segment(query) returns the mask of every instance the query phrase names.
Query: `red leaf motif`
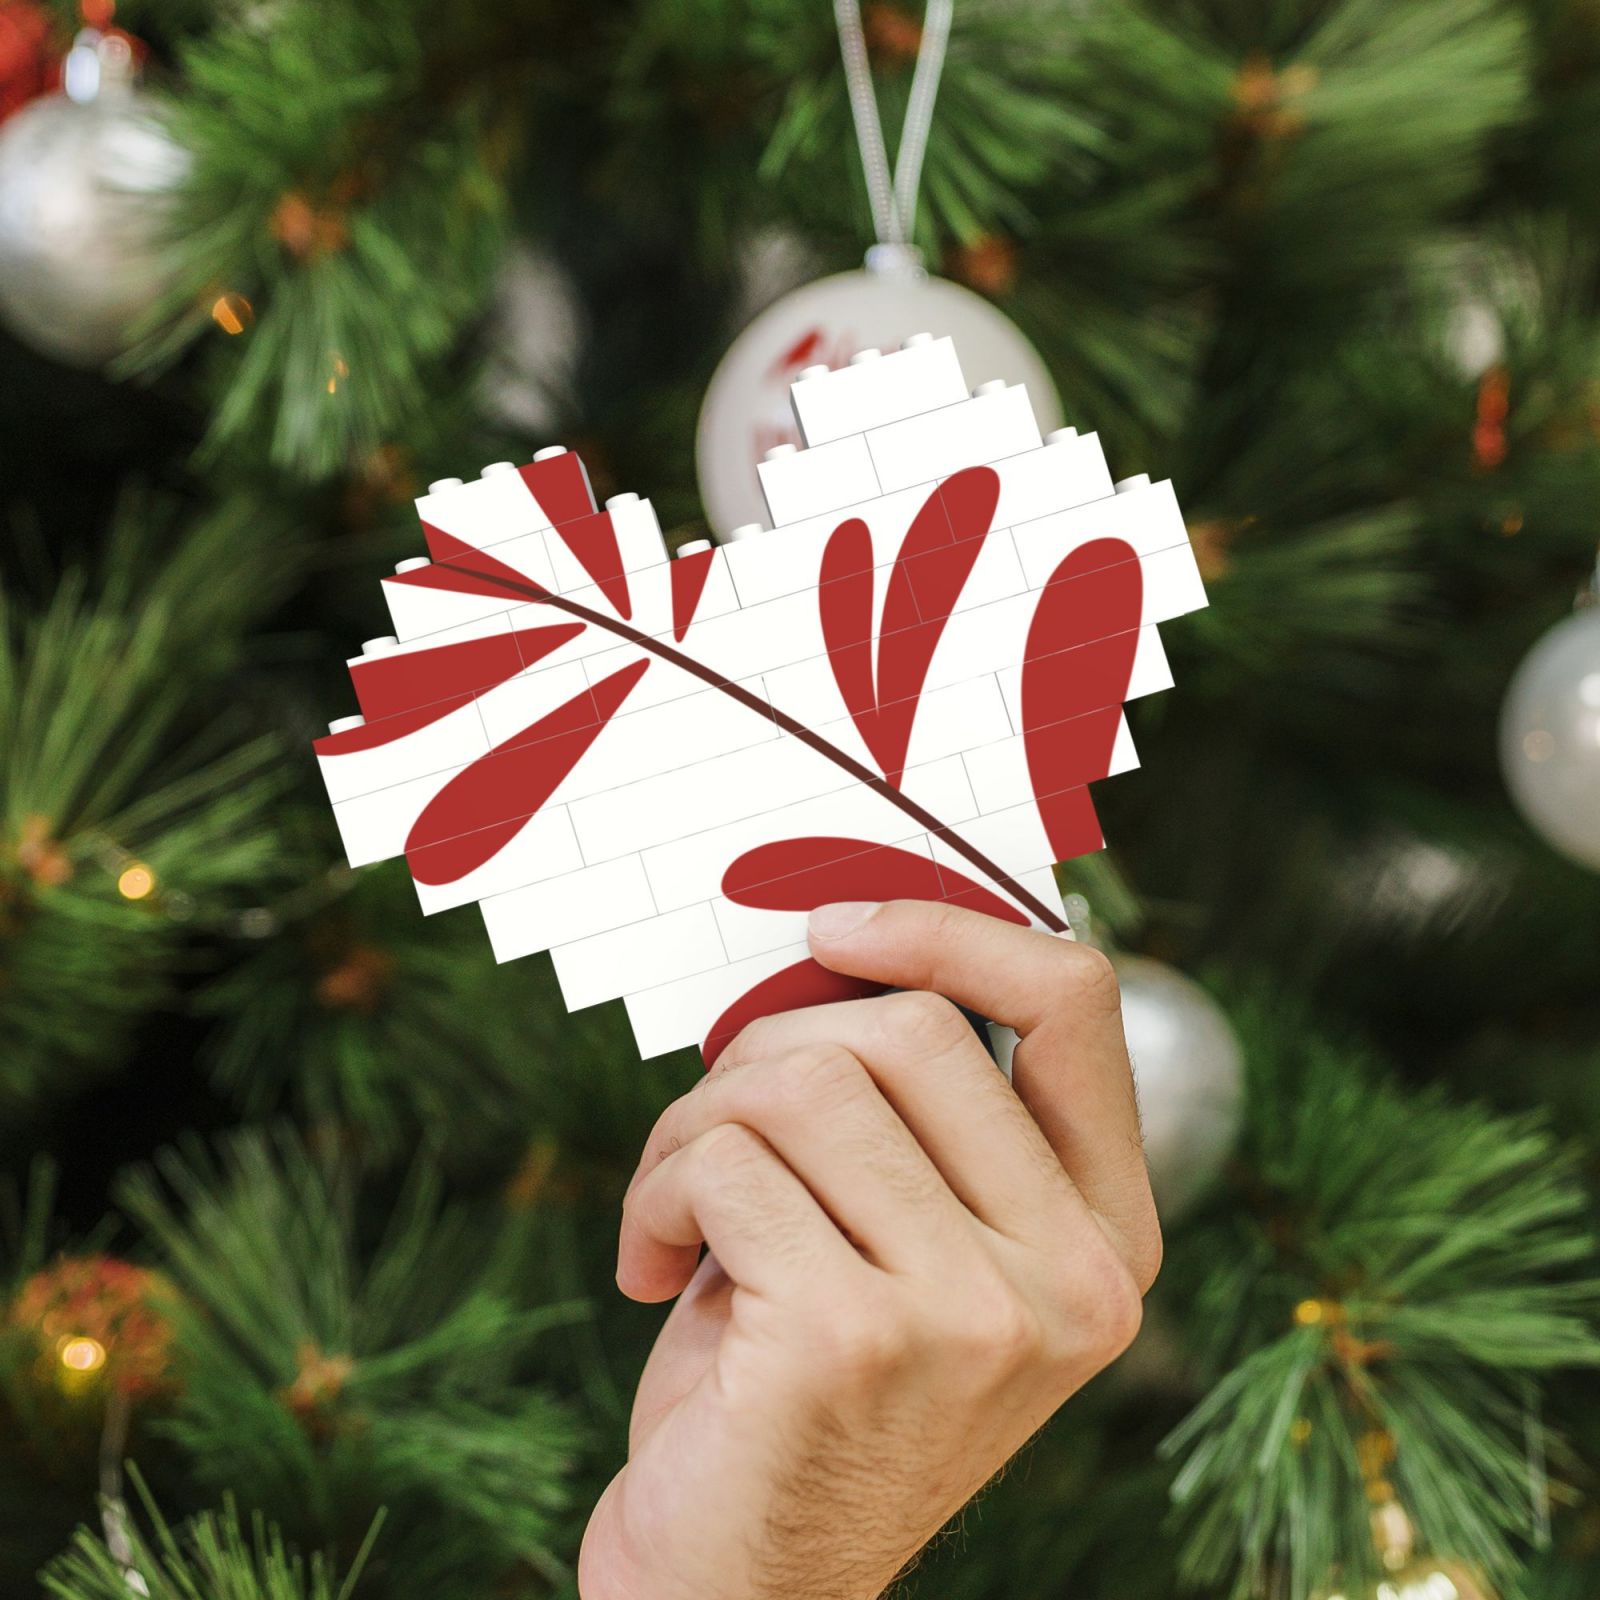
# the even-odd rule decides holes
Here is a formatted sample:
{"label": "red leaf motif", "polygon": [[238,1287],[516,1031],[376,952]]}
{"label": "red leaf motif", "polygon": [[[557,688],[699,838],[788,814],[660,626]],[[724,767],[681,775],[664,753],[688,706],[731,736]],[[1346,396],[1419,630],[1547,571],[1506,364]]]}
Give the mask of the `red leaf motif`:
{"label": "red leaf motif", "polygon": [[702,594],[716,553],[714,547],[685,556],[680,554],[671,564],[671,586],[674,641],[681,642],[688,630]]}
{"label": "red leaf motif", "polygon": [[[405,852],[415,879],[432,886],[452,882],[487,862],[514,837],[548,799],[614,715],[650,664],[647,658],[626,666],[513,736],[449,780],[424,809],[412,829]],[[514,800],[516,816],[504,816],[509,800]]]}
{"label": "red leaf motif", "polygon": [[591,487],[580,457],[571,450],[518,467],[518,472],[530,494],[554,526],[593,514],[596,508]]}
{"label": "red leaf motif", "polygon": [[722,894],[736,903],[760,909],[803,912],[834,900],[924,899],[956,904],[1026,926],[1027,916],[994,893],[951,867],[935,863],[930,857],[895,847],[844,837],[812,837],[777,841],[748,850],[730,865],[722,879]]}
{"label": "red leaf motif", "polygon": [[877,693],[883,747],[879,757],[887,780],[898,787],[902,777],[917,707],[937,644],[982,548],[998,502],[999,478],[992,468],[978,467],[958,472],[940,486],[919,511],[900,548],[886,593],[879,646]]}
{"label": "red leaf motif", "polygon": [[859,518],[840,524],[825,549],[820,573],[819,612],[836,683],[861,737],[891,785],[898,787],[902,779],[918,704],[937,644],[980,552],[998,502],[999,478],[990,467],[960,471],[931,493],[917,513],[901,545],[888,582],[880,630],[875,683],[871,667],[874,584],[870,533]]}
{"label": "red leaf motif", "polygon": [[882,764],[877,747],[877,721],[872,675],[872,634],[874,585],[871,536],[865,522],[854,517],[838,525],[825,546],[819,572],[818,608],[823,636],[834,678],[846,707],[866,746]]}
{"label": "red leaf motif", "polygon": [[433,563],[389,578],[389,582],[481,594],[504,600],[509,594],[532,598],[544,597],[549,592],[524,573],[426,523],[424,527]]}
{"label": "red leaf motif", "polygon": [[313,748],[318,757],[345,755],[376,748],[417,731],[467,703],[469,697],[458,695],[448,700],[418,708],[363,725],[323,736],[313,741]]}
{"label": "red leaf motif", "polygon": [[833,972],[808,958],[777,972],[752,988],[718,1017],[701,1048],[707,1071],[713,1066],[724,1049],[748,1023],[765,1016],[805,1006],[870,997],[885,992],[886,985]]}
{"label": "red leaf motif", "polygon": [[1026,757],[1042,821],[1056,858],[1060,861],[1098,846],[1099,832],[1084,786],[1107,774],[1138,643],[1142,601],[1142,569],[1134,551],[1124,540],[1101,539],[1079,548],[1064,559],[1047,580],[1028,631],[1022,677],[1022,711]]}
{"label": "red leaf motif", "polygon": [[370,719],[390,717],[455,697],[485,692],[582,634],[585,625],[577,622],[523,629],[421,650],[375,656],[353,663],[350,674],[363,715]]}
{"label": "red leaf motif", "polygon": [[630,594],[621,550],[609,511],[599,513],[558,524],[555,531],[622,618],[627,621],[632,615]]}

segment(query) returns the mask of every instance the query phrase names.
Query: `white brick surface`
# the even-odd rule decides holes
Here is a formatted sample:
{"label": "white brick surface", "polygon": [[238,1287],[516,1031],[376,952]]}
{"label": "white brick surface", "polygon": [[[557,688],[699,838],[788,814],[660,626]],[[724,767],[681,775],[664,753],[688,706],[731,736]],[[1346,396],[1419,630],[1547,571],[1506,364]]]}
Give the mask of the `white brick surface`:
{"label": "white brick surface", "polygon": [[885,493],[943,478],[963,468],[992,463],[1041,447],[1041,437],[1024,387],[1018,385],[868,431],[867,441],[878,478]]}
{"label": "white brick surface", "polygon": [[726,965],[726,955],[710,904],[704,903],[553,947],[552,954],[555,970],[568,1010],[577,1010],[625,994]]}
{"label": "white brick surface", "polygon": [[[950,341],[937,339],[796,383],[793,404],[809,448],[775,455],[758,469],[775,526],[713,552],[686,637],[677,640],[673,577],[702,570],[670,560],[650,502],[624,494],[599,511],[576,457],[556,455],[523,471],[500,462],[464,484],[443,480],[417,503],[437,558],[452,541],[487,554],[562,603],[534,602],[514,590],[479,596],[392,577],[382,584],[393,636],[349,663],[364,710],[439,707],[439,714],[369,749],[318,755],[348,857],[355,866],[403,853],[419,817],[449,781],[474,764],[486,861],[451,884],[416,884],[425,914],[478,902],[495,957],[507,961],[549,948],[569,1008],[623,996],[643,1056],[701,1042],[720,1014],[761,980],[805,957],[804,913],[736,905],[721,894],[727,870],[748,850],[787,839],[836,838],[912,850],[1007,897],[975,856],[988,858],[1059,921],[1060,899],[1021,732],[1022,657],[1044,584],[1070,554],[1099,539],[1123,540],[1140,569],[1139,617],[1089,615],[1068,650],[1137,626],[1125,700],[1167,689],[1173,677],[1156,625],[1204,605],[1204,588],[1171,485],[1133,477],[1114,487],[1097,436],[1063,431],[1043,444],[1022,388],[969,389]],[[878,771],[868,734],[892,708],[873,704],[859,725],[849,714],[825,648],[817,591],[824,552],[840,525],[858,517],[870,538],[872,648],[862,678],[873,697],[891,653],[933,637],[923,618],[940,620],[896,791],[861,782],[849,763]],[[536,814],[524,815],[540,771],[538,742],[524,737],[558,709],[587,705],[614,674],[643,662],[645,672]],[[991,466],[999,485],[995,515],[949,616],[944,616],[954,540],[940,487],[959,471]],[[580,620],[583,632],[507,675],[507,654],[492,647],[438,659],[436,695],[427,675],[426,651]],[[838,761],[660,652],[672,649],[828,740]],[[1095,721],[1108,776],[1138,764],[1125,716]],[[616,537],[628,593],[597,585],[591,571],[607,529]],[[898,641],[883,634],[886,596],[907,583],[912,600]],[[908,565],[898,558],[919,515],[935,547]],[[384,664],[422,654],[421,670],[384,676]],[[1078,613],[1102,603],[1105,587],[1086,580]]]}
{"label": "white brick surface", "polygon": [[772,525],[776,527],[825,514],[878,496],[880,488],[864,436],[856,434],[813,448],[777,455],[757,465],[757,470]]}
{"label": "white brick surface", "polygon": [[969,390],[951,339],[943,338],[799,381],[790,389],[795,416],[807,445],[813,447],[966,399]]}
{"label": "white brick surface", "polygon": [[481,904],[483,918],[497,961],[504,962],[652,918],[657,913],[639,856],[629,856],[486,897]]}

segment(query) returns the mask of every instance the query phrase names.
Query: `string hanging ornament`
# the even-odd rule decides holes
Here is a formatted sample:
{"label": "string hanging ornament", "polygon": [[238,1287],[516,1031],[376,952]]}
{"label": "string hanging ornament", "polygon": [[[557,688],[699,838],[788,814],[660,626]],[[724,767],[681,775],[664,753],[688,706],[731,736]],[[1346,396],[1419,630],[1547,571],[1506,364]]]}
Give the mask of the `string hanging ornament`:
{"label": "string hanging ornament", "polygon": [[927,273],[914,239],[921,175],[952,22],[953,0],[930,0],[921,33],[899,150],[891,170],[858,0],[835,0],[835,18],[875,235],[861,268],[803,284],[762,311],[737,337],[714,372],[699,417],[696,451],[698,479],[708,520],[719,538],[770,521],[756,468],[765,459],[793,451],[800,442],[789,400],[790,385],[805,371],[837,368],[898,348],[910,337],[929,330],[953,338],[969,371],[992,383],[1026,386],[1043,432],[1057,431],[1063,422],[1059,397],[1041,357],[1013,322],[993,304],[965,287]]}

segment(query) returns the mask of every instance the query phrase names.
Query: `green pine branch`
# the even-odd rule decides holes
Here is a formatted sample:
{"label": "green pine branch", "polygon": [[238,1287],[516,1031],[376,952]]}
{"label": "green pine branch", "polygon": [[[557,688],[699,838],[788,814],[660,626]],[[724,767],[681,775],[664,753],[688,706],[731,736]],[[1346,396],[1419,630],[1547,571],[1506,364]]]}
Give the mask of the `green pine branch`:
{"label": "green pine branch", "polygon": [[[518,1566],[557,1580],[564,1568],[551,1547],[581,1435],[568,1409],[531,1382],[530,1350],[544,1332],[580,1314],[571,1304],[524,1307],[516,1286],[527,1273],[525,1229],[507,1214],[442,1205],[438,1176],[419,1166],[398,1193],[363,1193],[350,1163],[317,1156],[292,1134],[234,1136],[218,1156],[170,1154],[124,1181],[122,1203],[153,1242],[180,1295],[172,1308],[179,1389],[160,1428],[208,1491],[232,1490],[306,1545],[352,1552],[375,1510],[388,1506],[396,1521],[384,1555],[384,1588],[395,1595],[477,1594]],[[373,1202],[389,1215],[375,1230],[364,1221]]]}
{"label": "green pine branch", "polygon": [[[205,1511],[175,1528],[164,1518],[136,1470],[132,1475],[149,1528],[141,1528],[120,1504],[108,1512],[105,1530],[80,1529],[71,1547],[42,1573],[43,1590],[55,1600],[126,1600],[131,1593],[153,1600],[351,1600],[381,1530],[383,1515],[376,1516],[341,1580],[320,1551],[306,1560],[291,1549],[276,1526],[257,1515],[250,1519],[248,1534],[231,1496],[219,1511]],[[113,1525],[120,1535],[113,1544],[109,1530]]]}
{"label": "green pine branch", "polygon": [[1594,1220],[1572,1156],[1535,1117],[1508,1118],[1449,1103],[1438,1090],[1404,1094],[1375,1075],[1369,1062],[1309,1035],[1304,1017],[1258,1004],[1241,1015],[1251,1064],[1239,1182],[1213,1224],[1185,1236],[1179,1258],[1192,1263],[1188,1324],[1213,1387],[1166,1445],[1179,1462],[1174,1491],[1188,1581],[1238,1597],[1310,1594],[1338,1578],[1355,1589],[1382,1576],[1369,1525],[1373,1481],[1389,1482],[1425,1547],[1510,1580],[1549,1516],[1543,1462],[1566,1463],[1565,1444],[1544,1414],[1540,1387],[1565,1369],[1600,1364]]}
{"label": "green pine branch", "polygon": [[0,1063],[0,1098],[15,1104],[61,1078],[60,1067],[114,1062],[128,1022],[158,1003],[189,932],[223,919],[245,890],[268,872],[274,849],[266,809],[283,787],[273,740],[250,736],[244,718],[224,712],[179,666],[221,677],[237,659],[240,629],[294,579],[294,545],[273,540],[270,518],[243,525],[236,505],[200,522],[167,552],[155,553],[153,529],[171,530],[171,518],[134,504],[126,516],[102,575],[71,571],[37,614],[12,587],[0,583],[0,860],[0,1027],[8,1041]]}

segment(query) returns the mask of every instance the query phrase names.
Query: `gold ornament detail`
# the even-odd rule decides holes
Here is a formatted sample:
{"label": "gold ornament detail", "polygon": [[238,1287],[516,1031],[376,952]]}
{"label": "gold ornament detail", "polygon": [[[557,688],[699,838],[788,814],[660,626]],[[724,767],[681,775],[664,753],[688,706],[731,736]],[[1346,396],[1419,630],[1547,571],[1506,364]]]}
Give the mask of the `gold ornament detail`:
{"label": "gold ornament detail", "polygon": [[37,1368],[41,1380],[70,1395],[86,1393],[103,1384],[132,1400],[169,1388],[172,1330],[160,1304],[173,1290],[161,1275],[105,1255],[64,1259],[30,1277],[18,1292],[6,1319],[12,1327],[31,1335],[38,1352]]}

